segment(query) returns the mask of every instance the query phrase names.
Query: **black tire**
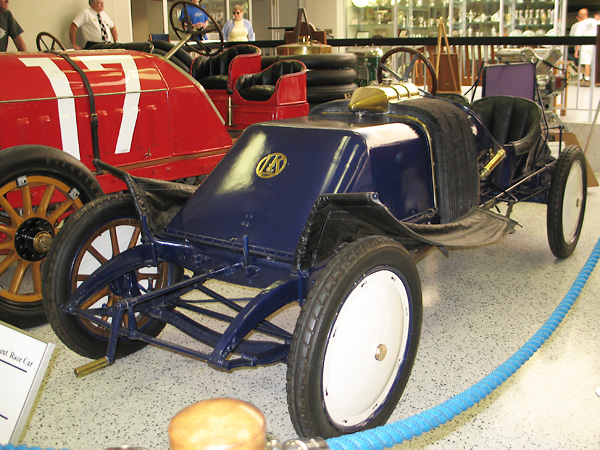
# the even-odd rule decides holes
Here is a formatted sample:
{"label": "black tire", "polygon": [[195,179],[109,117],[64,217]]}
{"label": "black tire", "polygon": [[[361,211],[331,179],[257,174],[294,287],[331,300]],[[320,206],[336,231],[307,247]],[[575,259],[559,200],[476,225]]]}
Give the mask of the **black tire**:
{"label": "black tire", "polygon": [[[189,73],[190,69],[192,63],[194,58],[188,52],[183,49],[179,49],[170,59],[173,63],[179,67],[187,73]],[[175,45],[166,41],[153,40],[149,41],[154,45],[154,53],[161,56],[165,56]]]}
{"label": "black tire", "polygon": [[318,54],[296,55],[279,55],[278,60],[290,59],[302,61],[308,69],[324,70],[331,69],[338,69],[351,67],[352,68],[356,66],[357,62],[357,56],[353,53],[330,53],[328,54]]}
{"label": "black tire", "polygon": [[[417,351],[421,328],[422,312],[421,285],[415,265],[406,249],[392,239],[379,236],[370,236],[356,241],[343,248],[326,266],[319,275],[306,300],[296,325],[289,354],[287,374],[287,397],[292,422],[299,436],[318,436],[327,438],[370,428],[384,424],[395,408],[409,378]],[[369,307],[364,307],[365,298],[369,303]]]}
{"label": "black tire", "polygon": [[[104,259],[108,259],[123,250],[137,244],[139,237],[139,219],[136,214],[132,198],[128,193],[116,193],[101,197],[87,204],[73,215],[49,253],[42,275],[46,281],[44,288],[44,307],[49,321],[55,333],[69,348],[83,356],[96,359],[106,355],[110,330],[99,326],[90,321],[64,311],[63,306],[82,280],[102,265]],[[140,282],[148,290],[177,281],[180,276],[180,269],[163,263],[159,268],[151,268],[137,271]],[[98,304],[106,304],[110,306],[121,298],[111,293],[107,286],[97,292],[91,293],[85,307],[90,308]],[[136,319],[140,330],[149,335],[157,336],[164,327],[164,323],[139,314]],[[116,357],[123,357],[144,347],[147,343],[121,337],[118,344]],[[114,238],[117,227],[120,233],[119,246]]]}
{"label": "black tire", "polygon": [[[61,228],[67,216],[87,202],[101,195],[102,188],[89,169],[81,162],[63,151],[39,145],[23,145],[0,151],[0,203],[0,252],[0,320],[22,328],[29,328],[46,323],[42,302],[42,286],[41,269],[48,247]],[[31,200],[33,209],[21,208],[15,213],[16,202],[25,197]],[[53,190],[54,194],[51,205],[41,207],[42,194]],[[61,207],[65,208],[64,213],[58,216],[52,215]]]}
{"label": "black tire", "polygon": [[578,146],[573,145],[567,147],[559,156],[553,169],[548,196],[547,221],[547,232],[550,248],[555,257],[564,259],[570,256],[578,243],[584,219],[587,194],[587,173],[585,156]]}
{"label": "black tire", "polygon": [[357,87],[355,84],[347,84],[343,85],[319,86],[307,86],[307,101],[312,104],[318,103],[322,103],[334,100],[342,99],[350,96]]}
{"label": "black tire", "polygon": [[449,102],[440,99],[426,98],[410,99],[393,105],[393,113],[413,118],[424,125],[431,139],[436,185],[437,204],[440,223],[450,223],[464,215],[473,207],[477,206],[479,202],[479,177],[476,158],[477,152],[477,145],[470,126],[470,122],[467,115],[463,109]]}
{"label": "black tire", "polygon": [[320,70],[310,69],[306,71],[307,86],[339,85],[354,83],[357,77],[356,71],[351,68],[343,68],[341,69],[326,69]]}

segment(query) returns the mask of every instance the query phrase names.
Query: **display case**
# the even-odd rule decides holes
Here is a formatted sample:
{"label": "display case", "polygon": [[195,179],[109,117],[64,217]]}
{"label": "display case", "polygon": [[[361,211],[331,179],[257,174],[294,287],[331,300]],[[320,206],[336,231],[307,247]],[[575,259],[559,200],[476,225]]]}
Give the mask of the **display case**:
{"label": "display case", "polygon": [[469,37],[476,36],[496,36],[500,35],[501,26],[502,4],[502,0],[488,0],[484,1],[478,0],[452,0],[452,10],[450,17],[452,36],[465,36]]}
{"label": "display case", "polygon": [[438,19],[446,20],[449,13],[449,0],[405,0],[398,3],[398,23],[399,37],[404,35],[413,37],[430,36],[437,36],[438,26]]}
{"label": "display case", "polygon": [[559,35],[563,30],[555,30],[555,24],[561,19],[557,19],[563,12],[565,0],[544,1],[540,0],[346,0],[347,38],[374,37],[397,37],[401,36],[418,37],[426,37],[437,36],[438,29],[437,20],[443,19],[447,27],[449,35],[465,37],[478,36],[542,36],[552,32]]}
{"label": "display case", "polygon": [[347,24],[347,29],[346,33],[348,38],[387,37],[396,37],[395,30],[395,7],[390,0],[347,0],[346,14]]}
{"label": "display case", "polygon": [[543,36],[555,28],[555,12],[560,11],[561,1],[530,1],[504,0],[505,20],[506,25],[509,35],[514,36]]}
{"label": "display case", "polygon": [[398,37],[407,36],[416,37],[437,35],[437,19],[441,18],[445,20],[448,16],[449,0],[347,0],[347,37]]}

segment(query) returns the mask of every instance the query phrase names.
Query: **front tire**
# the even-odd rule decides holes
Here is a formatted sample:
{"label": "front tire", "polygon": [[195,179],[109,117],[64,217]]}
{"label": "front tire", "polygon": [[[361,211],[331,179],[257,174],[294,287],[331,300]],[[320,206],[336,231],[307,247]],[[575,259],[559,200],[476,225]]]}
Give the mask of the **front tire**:
{"label": "front tire", "polygon": [[384,424],[395,408],[408,381],[417,352],[422,318],[421,286],[415,265],[406,249],[392,239],[377,236],[363,238],[343,248],[327,265],[319,275],[302,308],[294,333],[290,351],[287,374],[287,397],[292,422],[299,436],[318,436],[326,438],[363,430]]}
{"label": "front tire", "polygon": [[585,156],[579,146],[568,146],[560,155],[553,169],[548,195],[547,226],[548,239],[551,250],[555,257],[563,259],[570,256],[578,243],[584,218],[587,194],[587,177]]}
{"label": "front tire", "polygon": [[[46,315],[55,333],[69,348],[85,357],[96,359],[106,355],[110,328],[101,326],[87,319],[65,312],[63,308],[70,296],[82,282],[105,262],[123,251],[140,243],[140,226],[131,195],[118,193],[101,197],[87,204],[73,215],[49,253],[43,273],[45,283],[43,292]],[[178,280],[180,276],[180,268],[164,263],[157,267],[143,268],[137,269],[137,281],[142,292],[157,289]],[[104,305],[110,308],[122,298],[114,294],[108,285],[90,295],[80,308],[89,310]],[[163,322],[138,314],[136,318],[138,329],[151,336],[157,336],[165,326]],[[146,342],[121,337],[117,346],[116,358],[123,357],[144,347]],[[127,316],[124,316],[122,325],[127,327]],[[110,316],[103,316],[106,321],[111,322]]]}

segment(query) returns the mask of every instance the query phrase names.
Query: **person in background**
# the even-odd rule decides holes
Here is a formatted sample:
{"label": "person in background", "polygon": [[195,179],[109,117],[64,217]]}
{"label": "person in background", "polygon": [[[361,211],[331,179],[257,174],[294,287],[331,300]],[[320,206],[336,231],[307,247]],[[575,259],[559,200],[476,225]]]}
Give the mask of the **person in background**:
{"label": "person in background", "polygon": [[12,39],[18,51],[27,51],[26,45],[22,37],[23,30],[9,10],[9,5],[8,7],[9,0],[0,0],[0,52],[6,52],[7,50],[9,37]]}
{"label": "person in background", "polygon": [[235,5],[232,10],[234,18],[227,21],[223,28],[223,33],[226,41],[233,41],[237,42],[244,41],[255,41],[255,35],[250,21],[243,18],[243,7],[240,5]]}
{"label": "person in background", "polygon": [[77,29],[81,28],[82,36],[85,43],[85,48],[89,48],[93,45],[118,41],[118,35],[116,27],[113,21],[104,10],[104,0],[89,0],[89,7],[81,11],[73,20],[69,29],[69,34],[72,45],[74,49],[81,49],[82,47],[76,44]]}
{"label": "person in background", "polygon": [[[583,68],[584,72],[580,82],[580,86],[590,86],[590,81],[591,65],[594,52],[594,45],[586,45],[582,46],[576,46],[574,56],[579,59],[579,63]],[[579,10],[577,17],[578,22],[574,25],[575,29],[572,35],[579,36],[596,36],[596,32],[598,24],[595,18],[590,18],[588,10],[585,7]]]}
{"label": "person in background", "polygon": [[[195,29],[199,29],[201,28],[206,29],[208,26],[208,15],[204,11],[199,8],[193,7],[186,4],[184,7],[188,14],[191,22]],[[182,21],[182,25],[185,27],[184,19],[185,19],[184,9],[182,9],[179,19]],[[201,3],[201,0],[191,0],[191,3],[198,5]]]}

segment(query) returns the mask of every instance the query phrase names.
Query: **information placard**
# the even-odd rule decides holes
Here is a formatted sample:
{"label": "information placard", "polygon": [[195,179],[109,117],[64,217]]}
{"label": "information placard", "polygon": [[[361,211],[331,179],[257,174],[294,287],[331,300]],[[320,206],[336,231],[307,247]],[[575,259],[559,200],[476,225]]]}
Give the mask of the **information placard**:
{"label": "information placard", "polygon": [[3,322],[0,322],[0,444],[16,444],[25,425],[55,347],[53,343],[46,343],[26,333]]}

